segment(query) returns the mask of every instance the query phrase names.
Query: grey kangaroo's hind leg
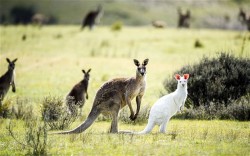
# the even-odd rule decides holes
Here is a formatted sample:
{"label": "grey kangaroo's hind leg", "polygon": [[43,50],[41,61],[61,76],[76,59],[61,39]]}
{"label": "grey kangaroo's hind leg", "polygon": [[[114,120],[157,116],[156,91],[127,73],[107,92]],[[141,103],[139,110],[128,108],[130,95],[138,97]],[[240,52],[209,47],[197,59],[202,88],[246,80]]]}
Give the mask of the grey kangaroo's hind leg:
{"label": "grey kangaroo's hind leg", "polygon": [[118,133],[118,115],[120,108],[120,104],[116,103],[112,101],[110,104],[111,106],[112,104],[112,109],[111,107],[112,111],[111,113],[112,117],[112,121],[110,131],[110,133]]}

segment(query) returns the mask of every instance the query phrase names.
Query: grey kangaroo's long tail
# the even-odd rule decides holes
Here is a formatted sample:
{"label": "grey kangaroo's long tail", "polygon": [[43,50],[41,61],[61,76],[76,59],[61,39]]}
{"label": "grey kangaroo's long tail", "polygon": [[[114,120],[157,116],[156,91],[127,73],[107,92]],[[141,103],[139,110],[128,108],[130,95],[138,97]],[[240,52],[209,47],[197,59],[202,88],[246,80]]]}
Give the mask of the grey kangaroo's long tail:
{"label": "grey kangaroo's long tail", "polygon": [[73,134],[80,133],[84,131],[91,126],[98,116],[99,116],[100,112],[99,110],[94,110],[92,109],[87,118],[83,123],[76,128],[72,130],[69,131],[57,132],[51,134]]}

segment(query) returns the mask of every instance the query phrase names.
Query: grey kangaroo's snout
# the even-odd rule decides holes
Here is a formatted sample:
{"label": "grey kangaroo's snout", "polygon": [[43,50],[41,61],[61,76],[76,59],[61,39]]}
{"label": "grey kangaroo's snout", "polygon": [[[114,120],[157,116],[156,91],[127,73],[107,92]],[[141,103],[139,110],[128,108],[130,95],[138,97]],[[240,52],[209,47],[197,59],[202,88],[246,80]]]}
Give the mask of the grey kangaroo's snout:
{"label": "grey kangaroo's snout", "polygon": [[139,68],[138,71],[143,77],[146,73],[146,72],[145,68]]}

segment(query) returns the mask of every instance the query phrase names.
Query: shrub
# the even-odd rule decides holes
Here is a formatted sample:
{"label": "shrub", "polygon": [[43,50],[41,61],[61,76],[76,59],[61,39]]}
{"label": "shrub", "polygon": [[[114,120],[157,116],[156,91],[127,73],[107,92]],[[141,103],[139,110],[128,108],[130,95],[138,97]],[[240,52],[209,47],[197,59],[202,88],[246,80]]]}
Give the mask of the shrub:
{"label": "shrub", "polygon": [[243,97],[231,103],[227,108],[222,111],[220,115],[220,119],[232,119],[242,121],[249,121],[250,119],[250,94],[248,95]]}
{"label": "shrub", "polygon": [[16,6],[12,8],[10,12],[10,14],[14,24],[26,24],[30,23],[32,16],[35,12],[33,7],[17,6]]}
{"label": "shrub", "polygon": [[231,103],[226,107],[222,105],[223,106],[216,108],[215,106],[217,105],[213,104],[210,104],[210,107],[204,107],[203,105],[196,108],[195,109],[191,108],[185,110],[181,113],[174,116],[174,118],[181,119],[198,119],[202,120],[221,119],[226,120],[230,119],[230,120],[249,121],[250,119],[250,95],[247,95]]}
{"label": "shrub", "polygon": [[114,31],[120,31],[122,29],[123,23],[119,21],[118,21],[114,23],[113,23],[111,27],[111,30]]}
{"label": "shrub", "polygon": [[16,101],[14,106],[12,106],[12,116],[17,119],[22,119],[29,118],[33,116],[32,109],[33,108],[29,105],[27,105],[29,102],[29,100],[27,99],[16,98]]}
{"label": "shrub", "polygon": [[29,119],[32,115],[33,117],[32,108],[30,105],[26,105],[30,102],[26,99],[22,99],[18,97],[17,98],[12,100],[13,99],[6,99],[3,104],[1,108],[0,106],[0,117],[6,118],[10,118],[23,119],[28,117]]}
{"label": "shrub", "polygon": [[[67,108],[68,107],[63,106],[63,101],[62,99],[57,97],[56,97],[49,96],[45,97],[42,103],[42,109],[41,107],[42,115],[42,119],[48,123],[49,127],[53,130],[62,130],[69,127],[77,118],[78,117],[78,113],[72,112],[74,113],[70,113]],[[75,108],[71,110],[78,110]],[[70,106],[72,107],[76,106],[74,105]]]}
{"label": "shrub", "polygon": [[48,145],[47,140],[47,127],[46,123],[42,122],[41,122],[36,118],[30,117],[32,118],[26,118],[25,121],[25,138],[21,139],[18,137],[17,139],[16,135],[13,130],[14,126],[12,122],[10,122],[7,128],[8,131],[11,137],[25,149],[28,151],[26,155],[47,155],[47,149]]}
{"label": "shrub", "polygon": [[0,117],[7,118],[11,117],[11,113],[12,101],[10,99],[6,99],[3,103],[4,104],[0,105]]}
{"label": "shrub", "polygon": [[[176,72],[177,73],[190,73],[190,78],[188,84],[188,91],[189,93],[187,101],[187,105],[189,108],[191,104],[195,108],[202,106],[209,107],[211,103],[214,103],[218,109],[219,105],[223,105],[226,107],[235,100],[245,95],[250,92],[250,60],[247,58],[237,58],[229,54],[221,53],[218,58],[214,58],[210,59],[205,57],[202,59],[200,63],[192,66],[187,66]],[[176,81],[173,79],[167,79],[165,82],[165,89],[169,92],[173,92],[176,88]]]}
{"label": "shrub", "polygon": [[142,107],[136,120],[135,121],[131,121],[129,117],[130,115],[130,111],[127,106],[126,108],[125,108],[121,110],[120,114],[119,115],[119,120],[120,120],[125,123],[142,123],[147,122],[147,121],[149,117],[150,107],[149,105],[144,105],[146,106]]}

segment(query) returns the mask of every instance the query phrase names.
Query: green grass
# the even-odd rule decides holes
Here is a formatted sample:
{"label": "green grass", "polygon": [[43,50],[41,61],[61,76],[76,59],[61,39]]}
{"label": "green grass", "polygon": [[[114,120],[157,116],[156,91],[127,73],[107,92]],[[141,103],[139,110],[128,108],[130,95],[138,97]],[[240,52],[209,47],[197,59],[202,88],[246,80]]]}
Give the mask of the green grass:
{"label": "green grass", "polygon": [[[168,134],[161,134],[157,133],[158,129],[154,129],[152,134],[140,136],[121,134],[108,134],[107,130],[110,124],[109,122],[96,122],[85,132],[79,135],[53,136],[49,135],[49,154],[56,155],[125,155],[249,155],[250,127],[249,122],[223,121],[219,121],[215,120],[211,121],[201,121],[193,120],[195,121],[183,120],[171,120],[168,126]],[[2,125],[2,130],[0,135],[2,144],[0,146],[1,150],[0,155],[24,154],[27,151],[23,151],[21,146],[17,144],[9,137],[7,132]],[[145,125],[129,125],[120,123],[120,129],[125,130],[133,130],[138,131],[143,129]],[[24,137],[22,125],[22,122],[16,121],[20,128],[16,128],[16,132],[20,138]],[[7,124],[5,120],[2,124]],[[80,123],[76,123],[75,126]]]}
{"label": "green grass", "polygon": [[[44,97],[50,95],[64,97],[75,83],[81,80],[83,75],[81,69],[93,68],[90,74],[89,97],[83,109],[84,117],[73,124],[72,129],[82,122],[90,111],[96,91],[105,81],[117,77],[127,77],[134,76],[136,68],[131,59],[135,58],[142,60],[149,57],[149,62],[147,70],[147,89],[142,102],[142,106],[152,105],[164,91],[163,82],[166,78],[172,77],[175,71],[186,65],[197,63],[204,56],[213,57],[223,50],[237,56],[250,57],[249,33],[245,32],[215,30],[181,29],[154,29],[150,27],[124,27],[120,32],[113,32],[110,27],[98,27],[92,32],[86,30],[81,33],[78,26],[50,26],[39,29],[31,26],[12,26],[4,27],[0,26],[0,73],[3,74],[7,69],[6,56],[11,59],[18,58],[16,65],[16,93],[9,92],[6,99],[22,98],[29,99],[28,104],[33,106],[35,114],[40,115],[40,105]],[[145,136],[136,136],[117,134],[107,134],[111,122],[96,121],[84,134],[65,136],[49,136],[49,154],[56,155],[169,155],[249,155],[250,129],[250,122],[222,121],[207,121],[171,120],[167,130],[169,134],[157,134],[157,129],[154,129],[153,133]],[[6,128],[8,120],[0,118],[0,155],[24,155],[27,151],[22,149],[8,134]],[[126,124],[119,122],[119,129],[140,131],[145,127],[146,123],[138,124]],[[16,131],[20,138],[24,137],[23,121],[18,119]],[[194,43],[197,38],[204,44],[203,48],[194,48]],[[246,38],[243,54],[241,54],[243,39],[246,34]],[[22,35],[28,36],[26,40],[22,42]],[[135,99],[132,103],[135,109]]]}

